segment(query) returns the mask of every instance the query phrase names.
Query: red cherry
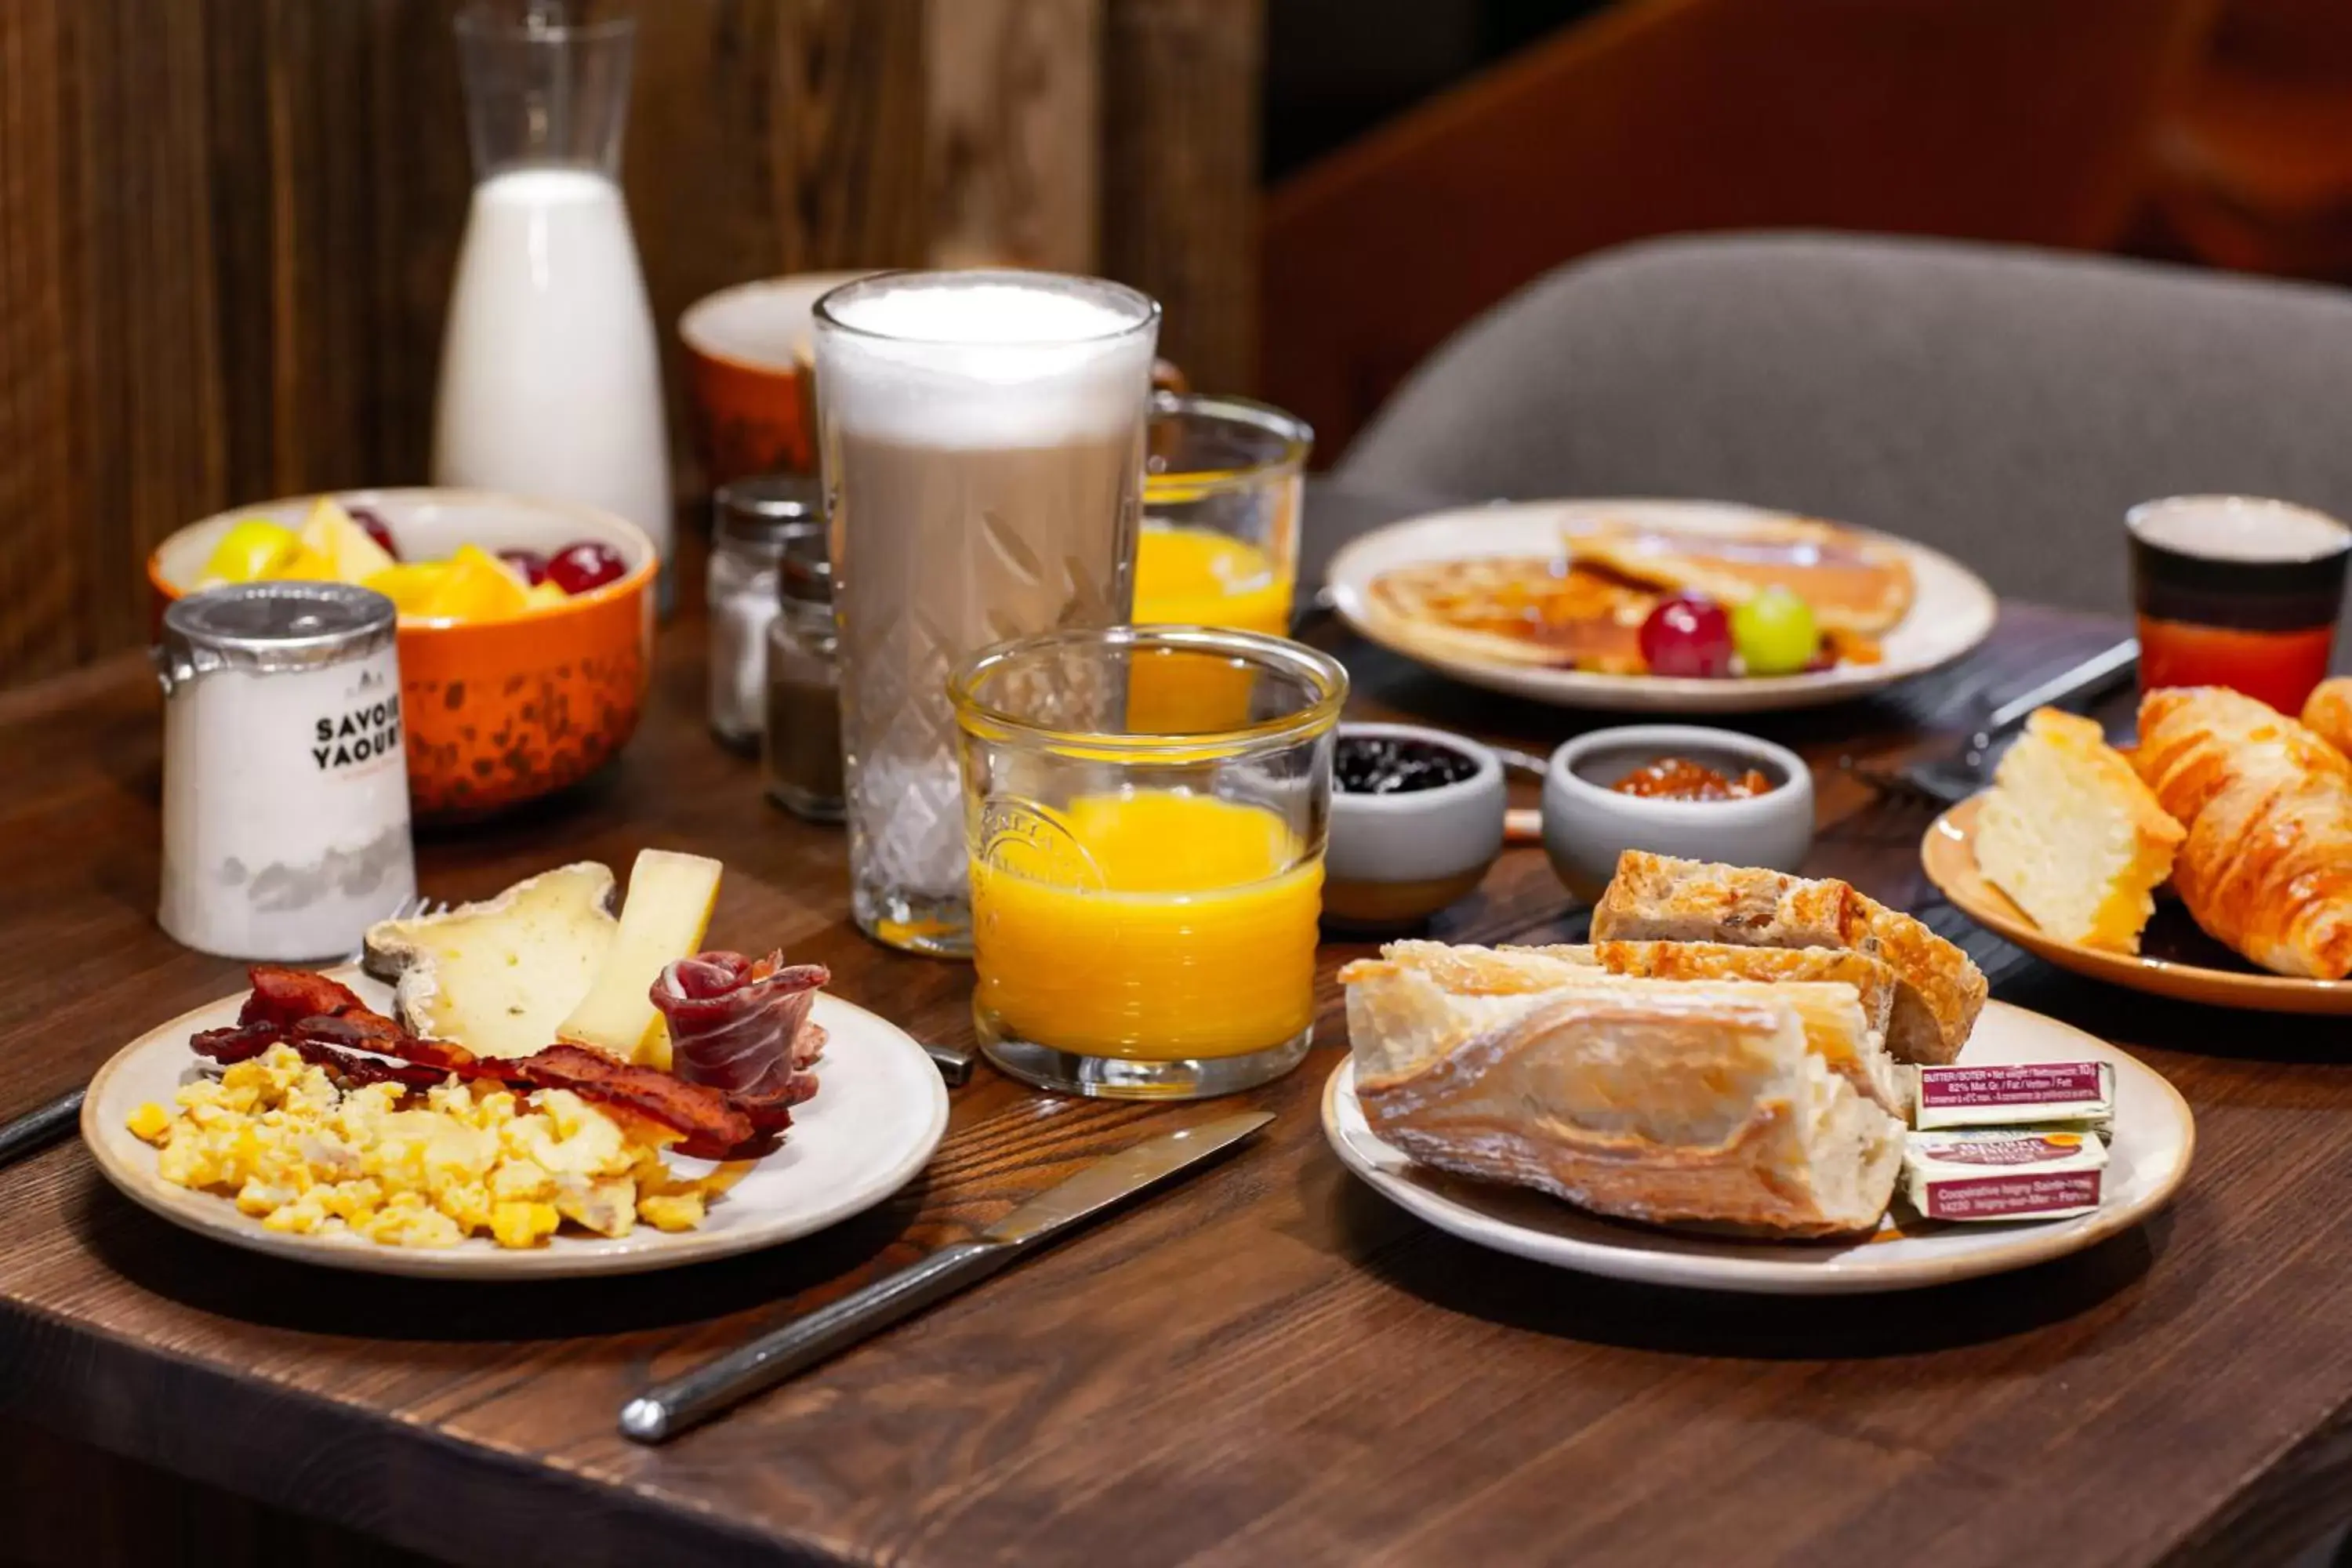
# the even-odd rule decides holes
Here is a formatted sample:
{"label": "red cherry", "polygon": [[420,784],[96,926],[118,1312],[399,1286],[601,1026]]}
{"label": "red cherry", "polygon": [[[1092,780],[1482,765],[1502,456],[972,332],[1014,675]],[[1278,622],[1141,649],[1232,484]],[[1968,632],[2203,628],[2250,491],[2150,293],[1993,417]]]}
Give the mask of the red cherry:
{"label": "red cherry", "polygon": [[402,559],[389,527],[379,514],[370,509],[353,506],[346,509],[347,512],[374,542],[381,548],[396,562]]}
{"label": "red cherry", "polygon": [[626,574],[627,565],[618,552],[607,544],[593,541],[580,541],[565,547],[552,557],[546,566],[546,576],[569,595],[583,594],[620,579]]}
{"label": "red cherry", "polygon": [[1639,647],[1651,672],[1660,676],[1717,678],[1731,675],[1734,651],[1728,616],[1719,605],[1700,595],[1691,595],[1666,599],[1653,610],[1639,630]]}
{"label": "red cherry", "polygon": [[497,552],[498,558],[511,566],[522,576],[529,586],[536,586],[548,579],[550,569],[548,558],[537,552],[525,549],[506,549]]}

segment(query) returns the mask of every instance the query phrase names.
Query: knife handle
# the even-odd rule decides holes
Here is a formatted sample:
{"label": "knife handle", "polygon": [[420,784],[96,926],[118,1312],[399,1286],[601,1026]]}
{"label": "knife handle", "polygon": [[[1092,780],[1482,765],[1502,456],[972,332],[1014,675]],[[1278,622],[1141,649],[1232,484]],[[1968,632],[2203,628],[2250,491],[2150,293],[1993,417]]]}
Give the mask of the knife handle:
{"label": "knife handle", "polygon": [[32,1153],[62,1137],[78,1123],[86,1091],[75,1089],[43,1106],[0,1126],[0,1165]]}
{"label": "knife handle", "polygon": [[623,1407],[619,1425],[625,1436],[645,1444],[658,1444],[999,1270],[1020,1250],[1005,1243],[954,1243],[667,1383],[658,1384]]}

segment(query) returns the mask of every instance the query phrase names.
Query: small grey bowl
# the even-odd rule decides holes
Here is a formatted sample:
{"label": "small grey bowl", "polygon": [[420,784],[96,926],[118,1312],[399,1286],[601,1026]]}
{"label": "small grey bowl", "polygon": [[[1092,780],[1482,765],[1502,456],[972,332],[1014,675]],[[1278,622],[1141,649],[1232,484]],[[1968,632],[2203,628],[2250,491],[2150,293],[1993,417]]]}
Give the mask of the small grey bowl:
{"label": "small grey bowl", "polygon": [[[1783,746],[1736,731],[1702,726],[1647,725],[1601,729],[1563,743],[1551,756],[1543,786],[1541,816],[1545,850],[1562,883],[1580,901],[1596,902],[1612,876],[1621,851],[1635,848],[1668,856],[1787,871],[1796,869],[1813,842],[1815,793],[1804,761]],[[1683,757],[1730,774],[1756,767],[1775,782],[1776,788],[1747,799],[1704,802],[1666,800],[1620,794],[1609,786],[1639,766],[1667,756]]]}
{"label": "small grey bowl", "polygon": [[1364,736],[1421,741],[1461,753],[1477,764],[1471,777],[1453,784],[1391,795],[1363,795],[1333,789],[1323,894],[1324,922],[1337,930],[1368,933],[1408,931],[1475,889],[1502,848],[1507,796],[1503,768],[1493,751],[1457,734],[1411,725],[1349,722],[1339,726],[1339,740]]}

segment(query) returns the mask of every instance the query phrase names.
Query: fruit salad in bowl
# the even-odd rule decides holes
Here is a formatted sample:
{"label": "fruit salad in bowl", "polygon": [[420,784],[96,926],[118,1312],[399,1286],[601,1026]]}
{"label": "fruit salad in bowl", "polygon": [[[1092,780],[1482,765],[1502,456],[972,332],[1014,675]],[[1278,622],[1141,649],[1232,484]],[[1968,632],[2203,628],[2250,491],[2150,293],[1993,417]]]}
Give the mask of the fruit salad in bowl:
{"label": "fruit salad in bowl", "polygon": [[651,539],[629,521],[596,509],[559,501],[461,489],[404,489],[292,498],[235,509],[183,527],[149,557],[149,579],[161,603],[220,584],[299,578],[351,581],[385,594],[399,609],[404,718],[413,808],[425,821],[477,817],[555,792],[584,778],[617,753],[636,727],[648,676],[658,559]]}

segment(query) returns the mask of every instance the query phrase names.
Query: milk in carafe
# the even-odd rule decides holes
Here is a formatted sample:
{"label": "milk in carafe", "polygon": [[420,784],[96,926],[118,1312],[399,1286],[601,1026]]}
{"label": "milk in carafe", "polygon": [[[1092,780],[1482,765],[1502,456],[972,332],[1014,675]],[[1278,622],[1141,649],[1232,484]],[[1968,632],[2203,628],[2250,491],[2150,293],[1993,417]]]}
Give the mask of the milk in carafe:
{"label": "milk in carafe", "polygon": [[433,461],[434,482],[580,501],[615,512],[646,530],[667,561],[671,540],[670,471],[654,321],[622,194],[615,179],[634,24],[625,20],[589,26],[500,26],[470,13],[457,26],[478,176],[454,281],[437,387]]}

